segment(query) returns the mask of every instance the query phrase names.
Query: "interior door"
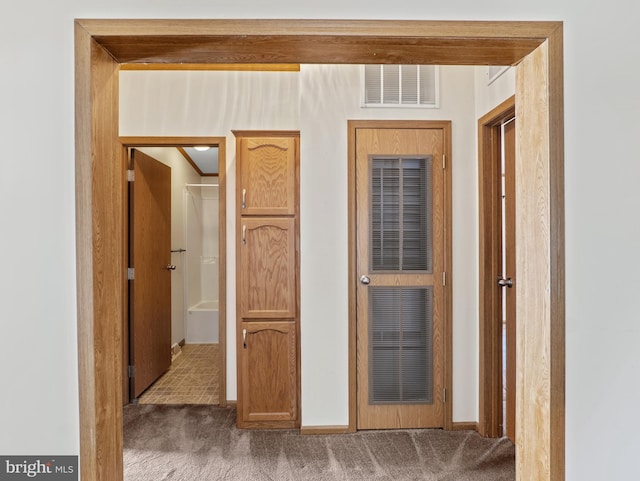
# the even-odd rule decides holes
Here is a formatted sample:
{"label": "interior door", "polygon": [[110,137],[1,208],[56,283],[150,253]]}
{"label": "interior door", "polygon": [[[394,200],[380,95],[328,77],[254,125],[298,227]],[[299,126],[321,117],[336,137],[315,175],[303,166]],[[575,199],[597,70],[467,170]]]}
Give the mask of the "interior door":
{"label": "interior door", "polygon": [[504,218],[503,239],[503,277],[505,281],[502,289],[504,298],[505,342],[505,399],[504,433],[515,445],[516,421],[516,298],[515,280],[516,276],[515,235],[515,185],[516,123],[514,119],[503,125],[504,181],[504,193],[503,214]]}
{"label": "interior door", "polygon": [[171,267],[170,263],[171,217],[171,168],[133,148],[131,158],[134,179],[130,184],[130,193],[129,266],[134,269],[134,279],[129,281],[130,297],[130,347],[131,397],[136,398],[171,366]]}
{"label": "interior door", "polygon": [[444,427],[444,336],[445,210],[444,129],[437,128],[357,128],[355,133],[357,226],[357,261],[359,281],[357,288],[357,429]]}

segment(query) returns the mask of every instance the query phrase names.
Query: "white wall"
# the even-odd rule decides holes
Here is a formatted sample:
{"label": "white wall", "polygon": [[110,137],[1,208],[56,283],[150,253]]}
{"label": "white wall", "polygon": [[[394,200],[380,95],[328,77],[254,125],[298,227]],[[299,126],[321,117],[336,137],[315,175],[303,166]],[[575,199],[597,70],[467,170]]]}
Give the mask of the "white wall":
{"label": "white wall", "polygon": [[348,425],[348,313],[347,156],[347,119],[393,119],[452,120],[453,149],[451,162],[453,182],[453,306],[454,369],[453,416],[455,421],[477,421],[478,372],[477,233],[477,164],[474,147],[475,128],[473,87],[474,69],[470,67],[441,67],[440,109],[426,109],[360,108],[361,91],[360,66],[302,65],[301,70],[300,106],[301,148],[301,281],[302,425]]}
{"label": "white wall", "polygon": [[[170,167],[171,171],[171,249],[186,248],[185,229],[184,187],[186,183],[200,183],[200,176],[180,153],[177,149],[165,147],[140,147],[139,150]],[[186,268],[185,253],[171,253],[171,263],[177,266],[171,274],[171,304],[172,318],[171,341],[172,345],[179,342],[185,338],[184,288]]]}
{"label": "white wall", "polygon": [[[235,138],[231,131],[268,129],[295,130],[299,124],[299,72],[255,72],[181,71],[170,72],[136,71],[121,71],[120,76],[120,136],[209,136],[226,137],[227,222],[227,333],[235,333],[236,306],[235,294]],[[232,400],[237,398],[236,373],[236,346],[234,336],[227,335],[227,398]]]}
{"label": "white wall", "polygon": [[515,94],[515,69],[511,67],[504,72],[490,83],[489,72],[489,68],[485,66],[480,66],[475,68],[475,112],[478,119]]}
{"label": "white wall", "polygon": [[[439,109],[361,108],[361,70],[359,66],[319,66],[303,65],[300,72],[301,188],[301,283],[302,425],[333,425],[348,424],[348,338],[347,241],[346,127],[348,119],[433,119],[453,121],[453,158],[449,160],[453,170],[453,294],[454,368],[453,421],[476,421],[478,404],[477,227],[477,183],[475,147],[474,67],[441,67],[441,96]],[[203,80],[201,89],[188,88],[196,75],[190,72],[137,72],[133,79],[125,71],[121,81],[121,119],[127,119],[126,135],[160,135],[150,130],[149,119],[162,118],[162,130],[171,136],[173,129],[192,135],[201,126],[192,119],[202,119],[209,104],[198,101],[207,88],[215,88]],[[254,83],[251,91],[230,85],[224,90],[227,103],[250,97],[259,105],[269,87]],[[185,107],[178,104],[179,112],[161,111],[157,101],[168,82],[165,77],[170,77],[172,96],[179,96],[191,109],[184,118],[179,114]],[[290,85],[291,74],[270,74],[266,77],[272,82]],[[211,81],[230,78],[236,74],[216,72],[200,73]],[[235,316],[228,316],[229,341],[234,342]],[[228,285],[228,305],[235,306],[235,285]],[[236,371],[228,374],[229,391],[236,392]],[[291,92],[290,105],[297,105],[298,88]],[[222,136],[235,125],[220,118],[228,130],[214,133]],[[133,112],[140,116],[141,125],[133,125]],[[144,86],[145,96],[133,94],[140,85]],[[234,232],[230,230],[228,245],[235,246]],[[228,218],[235,218],[234,210],[228,209]],[[257,79],[265,74],[248,73]],[[228,182],[228,189],[234,191],[234,183]],[[243,117],[239,107],[234,114]],[[227,260],[234,267],[234,256]],[[265,120],[264,128],[271,128]]]}
{"label": "white wall", "polygon": [[[636,156],[640,118],[639,74],[634,60],[640,58],[640,4],[634,0],[582,0],[526,0],[517,3],[500,0],[452,0],[448,2],[428,0],[369,1],[365,14],[357,0],[326,0],[318,4],[291,0],[221,2],[118,0],[37,0],[29,3],[2,3],[0,14],[7,20],[0,31],[0,57],[3,73],[0,77],[0,128],[3,150],[0,162],[0,251],[3,255],[3,273],[0,277],[0,337],[5,361],[0,366],[0,427],[0,452],[6,454],[42,453],[75,454],[79,451],[75,261],[73,17],[146,18],[403,18],[444,20],[448,19],[564,20],[565,99],[567,302],[566,435],[568,481],[630,480],[640,478],[640,465],[637,461],[637,428],[640,424],[640,385],[637,381],[640,368],[640,268],[640,223],[637,214],[640,210],[640,164]],[[215,119],[218,107],[205,113]]]}

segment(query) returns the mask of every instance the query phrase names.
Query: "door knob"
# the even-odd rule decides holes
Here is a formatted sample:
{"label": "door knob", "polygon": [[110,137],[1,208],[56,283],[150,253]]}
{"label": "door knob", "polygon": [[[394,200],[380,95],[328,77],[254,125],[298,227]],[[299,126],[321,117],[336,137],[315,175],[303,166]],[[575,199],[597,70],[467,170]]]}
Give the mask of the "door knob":
{"label": "door knob", "polygon": [[370,283],[370,279],[368,276],[364,275],[363,274],[360,278],[360,282],[364,285],[369,285]]}
{"label": "door knob", "polygon": [[176,266],[174,265],[168,264],[165,268],[168,270],[172,271],[176,269]]}
{"label": "door knob", "polygon": [[509,277],[505,278],[501,276],[497,276],[497,282],[499,286],[504,287],[512,288],[513,286],[513,282],[511,278]]}

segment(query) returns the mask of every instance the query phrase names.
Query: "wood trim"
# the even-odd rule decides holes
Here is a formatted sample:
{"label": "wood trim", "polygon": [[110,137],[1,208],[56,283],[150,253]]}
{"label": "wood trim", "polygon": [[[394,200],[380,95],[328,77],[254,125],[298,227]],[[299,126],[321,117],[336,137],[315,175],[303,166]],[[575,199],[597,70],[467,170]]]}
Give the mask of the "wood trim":
{"label": "wood trim", "polygon": [[549,33],[551,22],[464,22],[357,20],[136,20],[85,20],[78,20],[119,63],[353,63],[395,63],[400,58],[412,59],[415,63],[474,65],[514,65],[543,42]]}
{"label": "wood trim", "polygon": [[455,431],[478,431],[478,424],[474,422],[452,422],[451,425],[450,430]]}
{"label": "wood trim", "polygon": [[[204,173],[184,148],[183,146],[178,146],[177,149],[181,154],[201,177],[217,177],[220,175],[217,173]],[[220,168],[218,165],[218,171]],[[220,146],[215,146],[218,147]]]}
{"label": "wood trim", "polygon": [[348,370],[349,426],[349,432],[356,432],[357,428],[357,321],[357,262],[356,187],[356,127],[361,124],[350,119],[347,123],[348,160],[347,172],[348,192],[348,309]]}
{"label": "wood trim", "polygon": [[200,176],[204,176],[204,174],[188,153],[185,150],[182,146],[177,146],[176,148],[185,159],[198,174]]}
{"label": "wood trim", "polygon": [[127,146],[148,147],[157,147],[164,146],[171,147],[201,145],[219,146],[226,142],[226,137],[200,136],[119,136],[120,143]]}
{"label": "wood trim", "polygon": [[517,219],[516,224],[516,261],[518,276],[517,328],[516,433],[516,472],[529,479],[564,481],[564,460],[565,432],[564,420],[565,350],[564,189],[562,38],[562,27],[558,26],[548,40],[523,60],[516,70],[517,151],[516,162]]}
{"label": "wood trim", "polygon": [[[453,417],[453,401],[454,397],[453,382],[453,332],[452,327],[453,321],[452,317],[453,307],[453,283],[454,279],[452,265],[453,246],[452,239],[452,167],[453,163],[452,152],[452,121],[441,122],[444,135],[445,169],[445,217],[444,221],[445,235],[445,262],[446,284],[444,288],[444,305],[445,313],[444,332],[445,338],[444,342],[445,348],[445,383],[446,395],[444,425],[444,429],[452,429]],[[437,126],[437,121],[432,123]]]}
{"label": "wood trim", "polygon": [[479,415],[478,430],[481,435],[491,437],[500,437],[502,421],[502,354],[501,297],[500,290],[495,281],[499,273],[498,268],[501,263],[501,204],[500,199],[501,187],[500,180],[501,136],[500,125],[504,121],[515,116],[515,95],[493,109],[478,120],[478,165],[479,247]]}
{"label": "wood trim", "polygon": [[237,138],[244,137],[296,137],[296,138],[300,137],[300,131],[296,130],[232,130],[233,135]]}
{"label": "wood trim", "polygon": [[346,434],[351,432],[349,425],[328,425],[326,426],[302,426],[300,429],[300,434],[305,435],[323,435]]}
{"label": "wood trim", "polygon": [[219,363],[220,368],[219,373],[219,405],[224,408],[228,406],[227,395],[227,284],[227,224],[226,220],[227,216],[227,196],[226,192],[227,166],[226,137],[220,137],[218,143],[218,165],[219,221],[219,250],[218,275],[219,297],[219,342],[221,345],[219,351],[220,358]]}
{"label": "wood trim", "polygon": [[[227,301],[226,294],[226,170],[226,137],[165,137],[143,136],[118,137],[124,153],[124,158],[128,161],[127,148],[132,147],[176,147],[180,151],[182,146],[187,146],[203,144],[217,146],[219,150],[219,169],[218,180],[219,186],[218,190],[219,196],[219,272],[218,276],[219,296],[219,323],[220,361],[219,386],[218,390],[219,396],[219,403],[221,407],[227,407],[226,390],[226,305]],[[125,305],[124,324],[124,335],[126,335],[127,317]],[[128,381],[124,379],[123,384],[128,393]],[[126,353],[126,346],[123,338],[123,349]],[[125,235],[125,247],[129,244]],[[124,371],[128,366],[123,362]],[[125,222],[129,214],[125,213]],[[125,258],[124,270],[127,267]],[[128,395],[125,400],[126,404],[128,400]],[[127,291],[125,282],[124,290]],[[128,353],[126,357],[128,364]]]}
{"label": "wood trim", "polygon": [[447,278],[444,293],[444,384],[447,393],[444,414],[444,429],[452,429],[452,408],[453,390],[452,367],[453,363],[452,336],[452,191],[452,125],[451,121],[441,120],[418,121],[414,120],[347,120],[348,154],[348,226],[349,304],[349,430],[354,433],[357,428],[357,287],[358,279],[357,256],[357,210],[356,187],[356,128],[386,129],[415,129],[419,128],[443,130],[444,153],[446,158],[444,186],[445,219],[444,234],[445,250],[444,268]]}
{"label": "wood trim", "polygon": [[[528,324],[527,340],[521,328],[518,343],[523,358],[518,361],[518,393],[531,395],[517,407],[524,412],[523,431],[518,435],[517,479],[564,480],[564,276],[563,89],[562,22],[484,22],[316,20],[103,20],[76,20],[75,52],[76,92],[77,293],[78,307],[81,472],[83,481],[122,480],[122,445],[119,344],[122,309],[122,235],[114,244],[102,233],[122,233],[122,186],[108,184],[118,160],[107,161],[118,149],[117,64],[126,60],[115,55],[118,46],[128,44],[127,56],[141,62],[175,63],[275,63],[276,54],[286,51],[294,64],[313,60],[318,63],[438,63],[442,65],[516,65],[518,118],[528,120],[518,134],[518,166],[542,166],[531,179],[519,168],[519,191],[527,200],[518,204],[519,238],[531,236],[518,255],[518,273],[529,272],[524,282],[520,281],[521,295],[529,300],[518,307],[518,323]],[[544,223],[535,225],[528,210],[534,197],[541,203]],[[199,48],[219,39],[226,49]],[[189,50],[174,47],[182,40]],[[280,48],[272,49],[274,41],[282,43]],[[289,61],[278,56],[278,63]],[[541,235],[541,246],[534,245]]]}
{"label": "wood trim", "polygon": [[124,249],[125,229],[125,166],[117,143],[118,121],[118,64],[81,26],[75,25],[75,86],[76,96],[75,111],[76,145],[76,255],[79,379],[80,447],[80,467],[84,480],[122,480],[123,465],[122,412],[122,318],[126,311],[123,281],[126,277],[124,267],[128,252]]}
{"label": "wood trim", "polygon": [[177,71],[243,71],[278,72],[300,72],[300,64],[204,64],[182,63],[126,63],[120,65],[120,70],[137,71],[160,71],[164,70]]}

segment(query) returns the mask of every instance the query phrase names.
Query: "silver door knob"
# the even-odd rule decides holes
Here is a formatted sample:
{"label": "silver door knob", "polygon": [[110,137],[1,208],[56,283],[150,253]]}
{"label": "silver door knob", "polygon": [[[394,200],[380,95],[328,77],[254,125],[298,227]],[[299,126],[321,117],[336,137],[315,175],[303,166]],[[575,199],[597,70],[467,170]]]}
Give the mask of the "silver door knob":
{"label": "silver door knob", "polygon": [[370,283],[370,279],[368,276],[364,275],[363,274],[360,278],[360,282],[364,285],[369,285]]}
{"label": "silver door knob", "polygon": [[512,288],[513,286],[513,282],[511,278],[509,277],[505,278],[501,276],[497,276],[497,282],[499,286],[504,287]]}
{"label": "silver door knob", "polygon": [[174,265],[168,264],[166,267],[166,269],[172,271],[176,269],[176,266]]}

